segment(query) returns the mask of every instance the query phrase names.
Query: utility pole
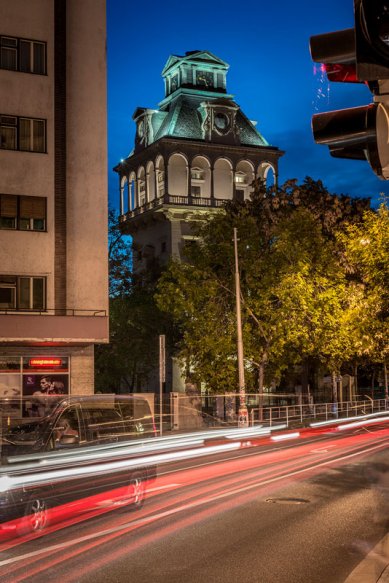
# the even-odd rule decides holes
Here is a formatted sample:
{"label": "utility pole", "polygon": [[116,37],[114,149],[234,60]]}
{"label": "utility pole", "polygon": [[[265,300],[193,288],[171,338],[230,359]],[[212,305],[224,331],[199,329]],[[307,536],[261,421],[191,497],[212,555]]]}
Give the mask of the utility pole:
{"label": "utility pole", "polygon": [[238,425],[240,427],[248,427],[249,423],[248,418],[248,413],[246,405],[245,383],[244,372],[243,340],[242,333],[241,311],[240,294],[240,281],[238,260],[237,235],[237,228],[234,228],[234,244],[235,266],[235,281],[236,303],[237,340],[237,355],[238,363],[239,385],[239,407],[238,418],[239,416]]}
{"label": "utility pole", "polygon": [[166,379],[166,368],[165,339],[165,335],[159,335],[159,389],[159,418],[160,434],[162,437],[163,431],[163,401],[164,387]]}

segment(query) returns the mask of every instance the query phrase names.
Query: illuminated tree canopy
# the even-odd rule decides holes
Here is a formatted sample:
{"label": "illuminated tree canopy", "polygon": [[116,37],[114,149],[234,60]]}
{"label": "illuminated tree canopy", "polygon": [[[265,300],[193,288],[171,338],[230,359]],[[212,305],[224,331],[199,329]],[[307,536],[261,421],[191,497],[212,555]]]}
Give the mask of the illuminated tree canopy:
{"label": "illuminated tree canopy", "polygon": [[[382,263],[387,262],[388,248],[376,251],[381,267],[366,265],[364,275],[354,268],[355,276],[351,277],[351,248],[346,251],[340,235],[358,227],[373,232],[368,220],[376,221],[379,214],[369,209],[369,200],[331,195],[320,182],[308,178],[300,185],[290,180],[280,188],[267,189],[259,181],[251,200],[243,202],[230,202],[224,211],[198,228],[196,243],[191,242],[186,249],[186,262],[172,261],[158,283],[157,302],[161,310],[167,311],[181,332],[178,350],[195,380],[204,382],[215,392],[235,391],[237,384],[234,277],[233,227],[238,229],[238,248],[240,272],[246,383],[248,390],[262,389],[263,383],[278,382],[286,370],[313,362],[338,375],[344,365],[355,357],[361,331],[355,316],[366,302],[370,291],[363,282],[363,277],[372,277],[371,270],[380,278]],[[365,321],[364,334],[374,336],[374,326]],[[364,284],[366,294],[358,293]]]}

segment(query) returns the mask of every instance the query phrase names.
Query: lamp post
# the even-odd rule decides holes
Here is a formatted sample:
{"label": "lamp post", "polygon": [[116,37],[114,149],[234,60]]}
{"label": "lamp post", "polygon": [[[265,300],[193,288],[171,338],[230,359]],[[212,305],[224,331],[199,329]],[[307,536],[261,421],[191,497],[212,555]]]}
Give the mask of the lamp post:
{"label": "lamp post", "polygon": [[160,434],[162,437],[163,431],[163,392],[164,386],[166,379],[166,366],[165,343],[165,335],[159,335],[159,389],[159,404]]}
{"label": "lamp post", "polygon": [[238,261],[237,236],[237,228],[234,228],[234,244],[235,266],[235,281],[236,303],[237,340],[238,373],[239,377],[239,398],[238,427],[248,427],[249,423],[248,417],[248,413],[246,405],[245,382],[244,373],[243,341],[242,332],[241,312],[240,293],[240,282]]}

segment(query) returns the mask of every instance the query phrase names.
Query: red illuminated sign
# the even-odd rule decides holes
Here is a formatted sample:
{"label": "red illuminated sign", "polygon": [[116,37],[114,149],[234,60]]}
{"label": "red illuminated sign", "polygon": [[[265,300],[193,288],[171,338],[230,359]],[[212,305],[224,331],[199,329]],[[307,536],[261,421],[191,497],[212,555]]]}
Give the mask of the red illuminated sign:
{"label": "red illuminated sign", "polygon": [[46,357],[41,357],[37,358],[30,358],[29,361],[29,367],[46,367],[61,366],[62,364],[62,359],[60,358]]}

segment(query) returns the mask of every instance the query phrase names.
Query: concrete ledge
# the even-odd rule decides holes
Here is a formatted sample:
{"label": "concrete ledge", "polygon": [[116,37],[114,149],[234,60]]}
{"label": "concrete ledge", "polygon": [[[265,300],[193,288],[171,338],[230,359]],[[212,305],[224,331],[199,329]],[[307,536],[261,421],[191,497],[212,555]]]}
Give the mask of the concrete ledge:
{"label": "concrete ledge", "polygon": [[0,343],[9,344],[13,343],[18,344],[41,344],[52,343],[56,345],[74,343],[80,344],[101,343],[107,343],[109,340],[109,320],[107,316],[62,316],[35,314],[9,314],[5,315],[0,315]]}
{"label": "concrete ledge", "polygon": [[364,560],[357,566],[347,578],[344,583],[389,583],[389,534],[386,534],[381,540],[366,556]]}

